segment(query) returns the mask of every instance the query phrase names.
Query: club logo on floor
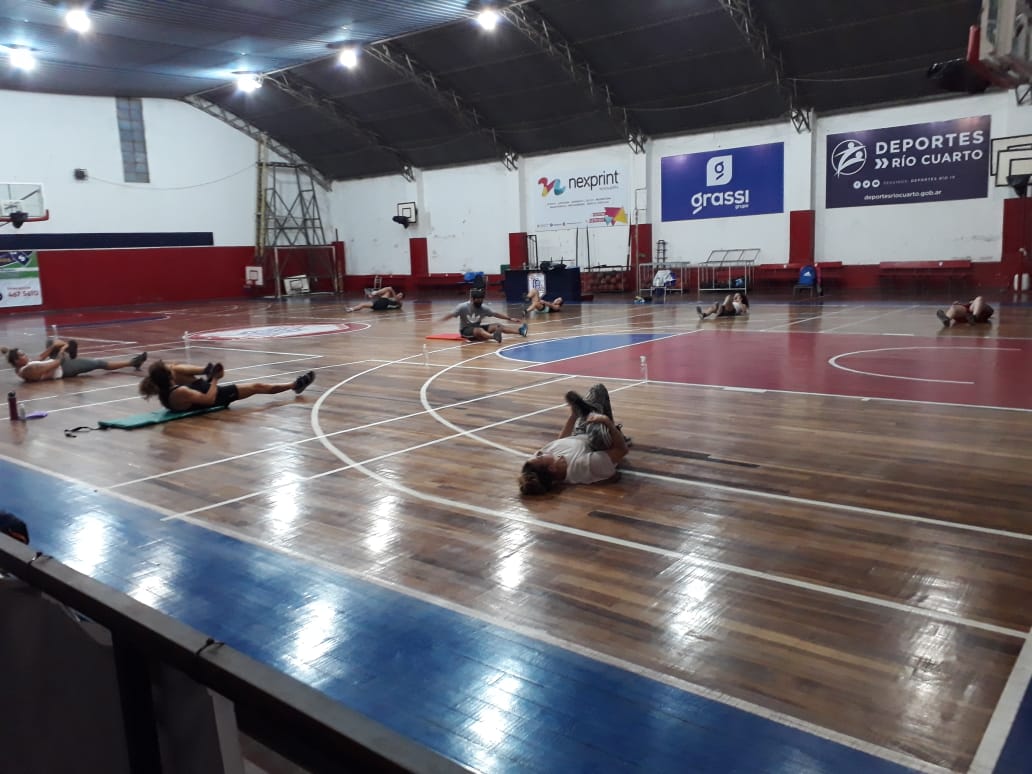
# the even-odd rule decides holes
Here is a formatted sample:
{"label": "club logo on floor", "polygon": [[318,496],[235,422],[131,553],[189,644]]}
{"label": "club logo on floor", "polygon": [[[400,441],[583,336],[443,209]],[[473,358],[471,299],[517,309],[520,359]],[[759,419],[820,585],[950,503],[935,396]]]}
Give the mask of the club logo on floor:
{"label": "club logo on floor", "polygon": [[273,338],[288,338],[329,334],[363,330],[370,326],[366,323],[326,323],[322,324],[287,324],[214,330],[189,333],[189,339],[194,340],[217,341],[262,339]]}

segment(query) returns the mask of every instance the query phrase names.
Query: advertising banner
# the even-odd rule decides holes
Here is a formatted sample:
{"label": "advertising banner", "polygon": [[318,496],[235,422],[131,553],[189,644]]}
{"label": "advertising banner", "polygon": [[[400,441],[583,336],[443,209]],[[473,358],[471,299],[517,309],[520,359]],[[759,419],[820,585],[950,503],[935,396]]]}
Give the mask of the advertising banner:
{"label": "advertising banner", "polygon": [[622,225],[628,225],[631,196],[629,176],[625,167],[616,165],[603,168],[568,166],[556,169],[543,168],[548,172],[537,180],[536,193],[531,196],[532,204],[530,210],[534,231],[541,231]]}
{"label": "advertising banner", "polygon": [[916,203],[983,198],[987,196],[990,140],[990,115],[945,121],[833,134],[827,137],[826,168],[826,208]]}
{"label": "advertising banner", "polygon": [[39,279],[37,255],[36,251],[14,251],[10,252],[0,252],[0,308],[39,305],[43,303]]}
{"label": "advertising banner", "polygon": [[696,220],[776,213],[784,212],[784,143],[769,144],[665,157],[661,158],[661,193],[662,221]]}

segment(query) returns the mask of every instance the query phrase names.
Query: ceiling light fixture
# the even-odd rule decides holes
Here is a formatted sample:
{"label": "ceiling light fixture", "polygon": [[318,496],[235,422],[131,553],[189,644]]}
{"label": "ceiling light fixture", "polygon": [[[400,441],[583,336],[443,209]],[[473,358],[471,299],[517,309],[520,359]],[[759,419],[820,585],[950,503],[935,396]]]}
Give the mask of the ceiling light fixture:
{"label": "ceiling light fixture", "polygon": [[349,69],[352,69],[356,67],[358,63],[358,53],[356,48],[352,47],[348,47],[341,50],[338,56],[338,60],[341,65]]}
{"label": "ceiling light fixture", "polygon": [[11,66],[15,68],[28,71],[34,69],[37,63],[36,59],[32,52],[29,48],[21,46],[5,46]]}
{"label": "ceiling light fixture", "polygon": [[238,89],[246,93],[253,92],[262,87],[262,79],[260,75],[252,72],[241,72],[236,74],[236,84]]}
{"label": "ceiling light fixture", "polygon": [[484,30],[493,31],[498,25],[500,18],[499,14],[491,8],[486,8],[477,15],[476,19],[478,23]]}
{"label": "ceiling light fixture", "polygon": [[66,13],[65,18],[65,22],[68,27],[78,33],[85,33],[91,28],[91,21],[85,9],[81,8],[73,8]]}

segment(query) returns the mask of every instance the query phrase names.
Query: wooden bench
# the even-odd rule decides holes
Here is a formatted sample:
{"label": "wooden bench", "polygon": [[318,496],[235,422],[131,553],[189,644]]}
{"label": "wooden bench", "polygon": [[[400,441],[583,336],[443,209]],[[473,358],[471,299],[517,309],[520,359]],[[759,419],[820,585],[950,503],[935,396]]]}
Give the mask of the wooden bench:
{"label": "wooden bench", "polygon": [[953,281],[970,282],[973,276],[972,261],[964,259],[956,260],[930,261],[889,261],[879,263],[879,279],[883,280],[891,286],[900,281],[912,283],[915,290],[925,287],[932,281],[944,281],[947,287],[948,295],[952,295]]}

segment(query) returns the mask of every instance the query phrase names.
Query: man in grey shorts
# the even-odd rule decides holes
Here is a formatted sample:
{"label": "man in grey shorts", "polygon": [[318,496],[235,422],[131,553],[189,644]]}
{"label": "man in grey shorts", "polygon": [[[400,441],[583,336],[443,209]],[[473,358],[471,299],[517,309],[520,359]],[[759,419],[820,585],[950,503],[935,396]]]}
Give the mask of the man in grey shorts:
{"label": "man in grey shorts", "polygon": [[[484,304],[485,292],[482,288],[474,288],[470,293],[470,300],[455,307],[453,311],[441,318],[442,321],[459,317],[459,334],[468,341],[484,341],[493,339],[500,344],[503,333],[516,334],[526,337],[528,325],[520,319],[496,312]],[[495,318],[522,324],[517,328],[496,323],[484,323],[484,318]]]}
{"label": "man in grey shorts", "polygon": [[109,360],[78,357],[77,344],[74,340],[67,342],[58,340],[48,343],[46,348],[36,360],[31,360],[27,354],[17,348],[0,350],[22,380],[28,382],[37,382],[75,377],[94,370],[115,370],[131,367],[138,371],[147,358],[146,351],[128,359]]}

